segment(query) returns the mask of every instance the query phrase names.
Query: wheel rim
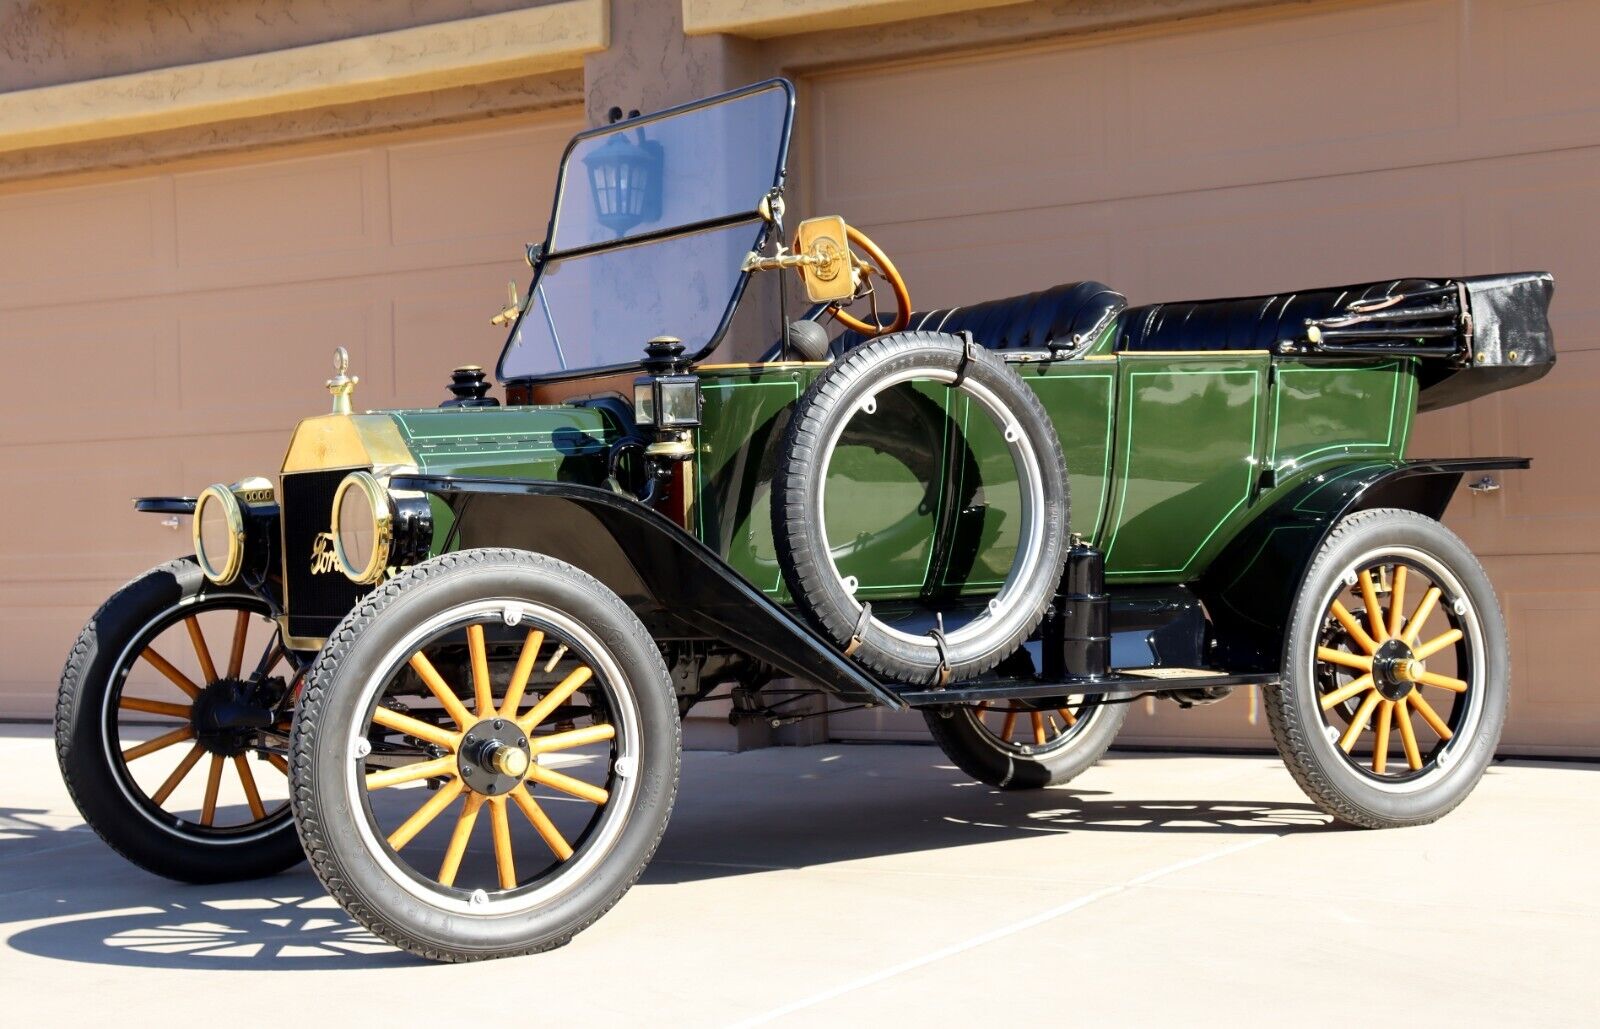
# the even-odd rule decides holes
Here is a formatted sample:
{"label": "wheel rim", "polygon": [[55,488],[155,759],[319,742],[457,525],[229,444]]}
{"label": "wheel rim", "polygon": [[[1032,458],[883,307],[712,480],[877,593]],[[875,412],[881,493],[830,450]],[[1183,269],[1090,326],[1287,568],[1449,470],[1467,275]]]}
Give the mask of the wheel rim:
{"label": "wheel rim", "polygon": [[1036,757],[1052,753],[1064,747],[1084,732],[1101,706],[1099,701],[1083,695],[1069,696],[1060,707],[1036,708],[1013,701],[980,702],[963,708],[967,715],[991,744],[1015,753]]}
{"label": "wheel rim", "polygon": [[[537,907],[579,884],[615,844],[633,804],[640,735],[638,705],[613,657],[588,630],[556,610],[520,601],[494,600],[458,607],[426,622],[388,652],[368,686],[346,746],[355,758],[345,779],[367,850],[397,884],[431,905],[468,914],[501,915]],[[516,665],[501,687],[490,671],[491,659],[510,662]],[[402,695],[409,711],[391,706]]]}
{"label": "wheel rim", "polygon": [[1383,789],[1406,790],[1424,786],[1449,770],[1473,736],[1482,711],[1485,668],[1481,619],[1458,579],[1435,557],[1410,548],[1388,548],[1368,553],[1348,566],[1325,601],[1315,650],[1310,659],[1311,680],[1324,735],[1351,768]]}
{"label": "wheel rim", "polygon": [[[274,674],[287,656],[265,604],[254,598],[227,595],[176,604],[161,612],[136,634],[119,655],[101,713],[103,747],[115,781],[134,810],[166,832],[191,841],[237,844],[275,831],[289,820],[286,750],[288,716],[283,710],[289,684]],[[253,725],[238,725],[242,707],[259,716]],[[212,650],[212,642],[227,639],[226,652]]]}

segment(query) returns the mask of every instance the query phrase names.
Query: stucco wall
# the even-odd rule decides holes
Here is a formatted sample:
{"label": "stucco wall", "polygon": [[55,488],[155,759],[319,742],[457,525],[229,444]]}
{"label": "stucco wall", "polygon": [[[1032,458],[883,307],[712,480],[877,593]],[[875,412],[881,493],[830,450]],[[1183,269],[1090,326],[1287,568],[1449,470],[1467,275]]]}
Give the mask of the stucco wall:
{"label": "stucco wall", "polygon": [[549,0],[406,0],[402,2],[355,2],[343,0],[64,0],[0,0],[0,91],[43,86],[251,54],[521,8],[539,6]]}

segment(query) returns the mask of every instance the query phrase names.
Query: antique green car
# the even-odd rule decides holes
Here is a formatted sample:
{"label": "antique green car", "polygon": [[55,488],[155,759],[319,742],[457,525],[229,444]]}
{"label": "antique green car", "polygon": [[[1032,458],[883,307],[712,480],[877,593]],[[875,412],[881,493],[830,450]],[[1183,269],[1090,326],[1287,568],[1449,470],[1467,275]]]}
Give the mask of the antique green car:
{"label": "antique green car", "polygon": [[[336,357],[333,411],[298,424],[278,475],[135,502],[140,510],[193,515],[194,552],[133,580],[92,616],[65,665],[56,724],[61,770],[82,814],[110,845],[145,869],[186,881],[269,875],[304,857],[349,914],[400,948],[457,961],[559,946],[617,902],[654,854],[678,789],[681,715],[717,688],[732,688],[734,716],[780,723],[807,715],[800,698],[923,712],[935,741],[968,776],[1000,789],[1064,784],[1107,750],[1134,699],[1154,694],[1188,707],[1259,688],[1281,756],[1313,800],[1338,819],[1368,828],[1426,823],[1460,803],[1490,761],[1508,708],[1506,626],[1484,569],[1439,520],[1466,471],[1527,467],[1526,459],[1407,460],[1413,415],[1538,378],[1553,366],[1548,274],[1409,279],[1278,295],[1133,307],[1108,286],[1086,281],[965,307],[917,312],[889,257],[836,216],[784,228],[784,178],[794,92],[778,80],[579,134],[566,150],[546,239],[528,249],[532,284],[495,319],[511,328],[496,374],[503,400],[480,368],[457,368],[439,409],[354,413],[346,358]],[[717,363],[735,345],[759,361]]]}

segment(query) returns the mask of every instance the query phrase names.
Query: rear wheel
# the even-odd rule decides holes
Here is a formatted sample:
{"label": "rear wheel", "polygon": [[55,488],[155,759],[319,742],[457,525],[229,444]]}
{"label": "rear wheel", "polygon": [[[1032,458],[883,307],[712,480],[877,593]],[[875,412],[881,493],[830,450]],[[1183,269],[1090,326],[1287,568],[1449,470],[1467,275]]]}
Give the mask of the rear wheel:
{"label": "rear wheel", "polygon": [[185,882],[219,882],[270,875],[302,860],[287,801],[287,681],[292,672],[265,604],[247,591],[210,584],[190,557],[151,570],[114,594],[83,628],[66,663],[59,691],[55,730],[58,756],[65,784],[86,821],[113,849],[149,871]]}
{"label": "rear wheel", "polygon": [[295,724],[291,756],[296,817],[313,869],[337,901],[356,919],[397,946],[437,960],[470,960],[538,951],[561,945],[615,904],[643,870],[664,831],[675,794],[681,744],[676,702],[660,653],[632,611],[608,588],[568,564],[522,551],[478,550],[448,554],[412,568],[376,591],[341,623],[310,672]]}
{"label": "rear wheel", "polygon": [[1351,515],[1334,528],[1309,570],[1292,612],[1284,680],[1265,692],[1265,709],[1279,750],[1302,788],[1325,811],[1351,824],[1374,828],[1424,824],[1450,811],[1471,792],[1494,754],[1509,703],[1509,660],[1504,621],[1488,577],[1463,542],[1438,522],[1405,510],[1379,509]]}
{"label": "rear wheel", "polygon": [[1075,695],[1054,704],[1001,701],[952,706],[923,712],[932,736],[944,752],[960,769],[981,782],[1003,789],[1021,790],[1066,784],[1097,762],[1110,747],[1127,716],[1127,703],[1108,703],[1095,696]]}

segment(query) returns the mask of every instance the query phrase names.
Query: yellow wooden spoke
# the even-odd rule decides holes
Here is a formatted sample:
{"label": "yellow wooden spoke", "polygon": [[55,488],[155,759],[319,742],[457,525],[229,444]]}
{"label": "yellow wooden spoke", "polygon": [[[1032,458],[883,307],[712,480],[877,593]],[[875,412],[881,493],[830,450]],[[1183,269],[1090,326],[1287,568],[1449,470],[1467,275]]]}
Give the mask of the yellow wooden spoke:
{"label": "yellow wooden spoke", "polygon": [[1360,590],[1365,607],[1368,621],[1372,628],[1373,638],[1380,644],[1388,638],[1388,632],[1381,607],[1378,602],[1374,583],[1369,570],[1363,570],[1358,577]]}
{"label": "yellow wooden spoke", "polygon": [[1408,566],[1401,564],[1396,564],[1391,589],[1387,630],[1389,637],[1399,636],[1402,630],[1408,573]]}
{"label": "yellow wooden spoke", "polygon": [[1372,660],[1370,656],[1353,654],[1348,652],[1326,647],[1319,646],[1316,651],[1316,655],[1319,660],[1363,671],[1372,671]]}
{"label": "yellow wooden spoke", "polygon": [[487,664],[486,649],[483,627],[479,624],[469,624],[466,630],[477,712],[478,718],[490,718],[496,714],[492,693],[492,685]]}
{"label": "yellow wooden spoke", "polygon": [[240,676],[243,657],[247,636],[250,614],[249,610],[241,610],[237,612],[227,669],[227,678],[236,679]]}
{"label": "yellow wooden spoke", "polygon": [[460,795],[464,788],[462,781],[458,778],[452,778],[387,838],[391,847],[398,851],[411,841]]}
{"label": "yellow wooden spoke", "polygon": [[502,718],[515,718],[522,702],[528,681],[535,666],[544,638],[543,632],[537,629],[529,631],[522,648],[519,658],[507,687],[507,691],[500,713]]}
{"label": "yellow wooden spoke", "polygon": [[381,706],[374,710],[372,718],[373,722],[395,731],[404,733],[437,745],[452,751],[456,749],[460,735]]}
{"label": "yellow wooden spoke", "polygon": [[1382,699],[1381,695],[1374,689],[1366,696],[1356,712],[1339,743],[1340,748],[1348,754],[1355,742],[1365,728],[1373,712]]}
{"label": "yellow wooden spoke", "polygon": [[1040,712],[1031,712],[1031,721],[1035,744],[1042,745],[1046,742],[1046,731],[1043,717]]}
{"label": "yellow wooden spoke", "polygon": [[607,791],[557,771],[534,764],[528,769],[527,778],[595,804],[605,804],[609,797]]}
{"label": "yellow wooden spoke", "polygon": [[191,715],[193,708],[189,705],[184,705],[124,696],[119,699],[119,705],[121,709],[188,719]]}
{"label": "yellow wooden spoke", "polygon": [[1413,770],[1420,770],[1423,766],[1410,717],[1408,698],[1402,698],[1397,704],[1395,713],[1408,765]]}
{"label": "yellow wooden spoke", "polygon": [[1391,724],[1393,720],[1395,702],[1385,699],[1378,705],[1375,722],[1375,735],[1372,768],[1375,773],[1383,774],[1386,769]]}
{"label": "yellow wooden spoke", "polygon": [[1439,587],[1430,587],[1425,593],[1423,599],[1402,631],[1402,640],[1408,644],[1414,644],[1417,637],[1427,620],[1431,615],[1441,595]]}
{"label": "yellow wooden spoke", "polygon": [[1420,693],[1414,692],[1407,698],[1408,703],[1441,739],[1447,741],[1452,738],[1453,734],[1447,724],[1431,704],[1422,697]]}
{"label": "yellow wooden spoke", "polygon": [[209,768],[206,788],[200,821],[201,825],[210,826],[214,819],[224,762],[222,756],[213,754]]}
{"label": "yellow wooden spoke", "polygon": [[200,743],[195,743],[179,764],[151,797],[152,801],[158,805],[162,805],[191,770],[205,752],[205,748]]}
{"label": "yellow wooden spoke", "polygon": [[1446,647],[1454,644],[1463,638],[1462,630],[1453,628],[1426,642],[1414,647],[1412,656],[1418,660],[1424,660]]}
{"label": "yellow wooden spoke", "polygon": [[1003,719],[999,737],[1002,741],[1009,742],[1014,729],[1017,718],[1017,712],[1013,711],[1007,711]]}
{"label": "yellow wooden spoke", "polygon": [[195,738],[192,726],[185,725],[121,752],[125,762],[134,760],[177,743]]}
{"label": "yellow wooden spoke", "polygon": [[1076,725],[1077,721],[1077,716],[1067,708],[1059,709],[1059,714],[1063,717],[1066,727],[1070,728]]}
{"label": "yellow wooden spoke", "polygon": [[530,739],[529,748],[532,754],[537,754],[574,748],[613,739],[615,735],[615,728],[607,723]]}
{"label": "yellow wooden spoke", "polygon": [[1426,672],[1417,678],[1418,683],[1437,687],[1459,693],[1467,692],[1468,686],[1466,681],[1436,673]]}
{"label": "yellow wooden spoke", "polygon": [[249,768],[245,754],[236,754],[232,759],[242,785],[249,807],[254,818],[258,820],[265,818],[265,810],[259,794],[253,774]]}
{"label": "yellow wooden spoke", "polygon": [[489,798],[490,818],[498,874],[501,888],[509,890],[517,886],[517,877],[507,814],[505,797]]}
{"label": "yellow wooden spoke", "polygon": [[197,616],[190,614],[184,621],[199,661],[204,679],[208,683],[217,681],[218,676],[200,625]]}
{"label": "yellow wooden spoke", "polygon": [[564,861],[571,857],[573,850],[554,824],[523,785],[519,784],[510,794],[511,798],[515,802],[544,841],[558,859]]}
{"label": "yellow wooden spoke", "polygon": [[549,715],[592,677],[592,670],[586,666],[580,666],[570,673],[529,711],[518,719],[518,726],[526,733],[531,734],[534,728],[541,724]]}
{"label": "yellow wooden spoke", "polygon": [[419,651],[411,657],[409,664],[428,687],[454,721],[464,730],[475,724],[476,720],[467,710],[450,686],[444,681],[427,657]]}
{"label": "yellow wooden spoke", "polygon": [[1354,679],[1322,697],[1320,702],[1323,710],[1328,710],[1370,688],[1375,684],[1370,673]]}
{"label": "yellow wooden spoke", "polygon": [[1330,611],[1334,617],[1361,649],[1370,654],[1376,651],[1377,645],[1356,619],[1340,601],[1336,599],[1331,604]]}
{"label": "yellow wooden spoke", "polygon": [[151,647],[145,647],[140,656],[160,672],[170,681],[192,699],[198,696],[200,688],[165,658]]}
{"label": "yellow wooden spoke", "polygon": [[282,756],[272,753],[263,754],[267,761],[285,775],[289,775],[289,767],[287,762]]}
{"label": "yellow wooden spoke", "polygon": [[442,885],[453,886],[472,831],[485,798],[481,794],[469,793],[458,817],[441,866],[438,879]]}
{"label": "yellow wooden spoke", "polygon": [[404,783],[430,778],[454,775],[457,769],[457,760],[453,755],[431,760],[417,762],[394,768],[383,769],[368,773],[365,778],[365,784],[368,790],[381,789]]}

